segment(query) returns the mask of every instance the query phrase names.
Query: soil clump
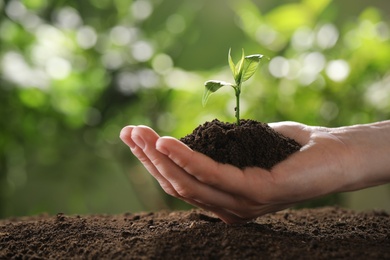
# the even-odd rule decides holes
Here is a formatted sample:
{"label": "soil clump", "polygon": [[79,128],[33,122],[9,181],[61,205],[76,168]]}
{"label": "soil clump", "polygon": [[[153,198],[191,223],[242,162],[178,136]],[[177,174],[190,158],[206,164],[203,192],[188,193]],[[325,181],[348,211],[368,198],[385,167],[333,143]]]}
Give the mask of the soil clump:
{"label": "soil clump", "polygon": [[294,140],[284,136],[274,130],[267,124],[252,120],[246,120],[242,119],[239,126],[235,123],[225,123],[215,119],[213,121],[205,123],[194,129],[192,133],[180,139],[184,143],[192,149],[202,153],[221,163],[225,163],[230,164],[242,169],[246,167],[260,167],[268,170],[301,148],[301,145]]}

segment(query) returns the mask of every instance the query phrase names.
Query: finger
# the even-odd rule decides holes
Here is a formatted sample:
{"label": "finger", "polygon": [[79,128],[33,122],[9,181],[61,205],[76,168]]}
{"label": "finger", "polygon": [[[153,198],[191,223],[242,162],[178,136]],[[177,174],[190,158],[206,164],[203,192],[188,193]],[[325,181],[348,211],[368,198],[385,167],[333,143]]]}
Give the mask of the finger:
{"label": "finger", "polygon": [[250,192],[257,190],[262,190],[262,185],[266,186],[272,179],[269,172],[260,168],[249,168],[243,171],[231,165],[218,163],[213,160],[209,157],[203,154],[193,151],[181,142],[173,138],[167,137],[160,137],[156,144],[156,149],[165,154],[180,167],[193,176],[201,182],[216,188],[227,193],[250,198]]}
{"label": "finger", "polygon": [[[158,181],[160,185],[166,193],[171,194],[169,193],[174,193],[174,188],[170,184],[158,171],[154,166],[147,156],[143,151],[140,145],[142,146],[146,145],[140,143],[144,141],[141,141],[134,132],[137,132],[134,130],[140,127],[129,126],[122,129],[120,136],[123,141],[128,145],[133,153],[140,161],[152,176]],[[153,131],[149,131],[149,137],[148,141],[153,143],[159,136]],[[137,140],[138,144],[135,142]]]}
{"label": "finger", "polygon": [[[137,138],[136,134],[133,137],[133,131],[137,126],[127,126],[122,129],[120,136],[121,140],[128,145],[133,153],[135,155],[148,171],[158,182],[162,188],[166,193],[171,194],[175,192],[175,190],[165,178],[160,174],[156,168],[143,151],[133,140],[133,138]],[[151,138],[147,141],[153,142],[153,138],[156,139],[158,138],[157,134],[153,132],[150,132]],[[144,141],[138,140],[139,144]],[[146,144],[142,144],[142,146],[144,145]]]}
{"label": "finger", "polygon": [[228,210],[218,207],[216,207],[205,204],[192,200],[188,200],[184,199],[186,202],[195,206],[203,209],[207,211],[211,212],[219,218],[224,222],[228,224],[240,223],[244,223],[248,221],[250,219],[248,218],[243,218],[237,215],[232,213]]}
{"label": "finger", "polygon": [[288,121],[284,122],[280,122],[272,123],[267,124],[274,129],[274,130],[283,135],[292,139],[293,139],[302,145],[306,144],[310,140],[310,136],[312,132],[310,128],[310,127],[300,123]]}
{"label": "finger", "polygon": [[120,139],[127,145],[131,148],[134,148],[136,146],[132,139],[131,140],[131,136],[132,130],[136,127],[131,125],[130,125],[123,128],[120,133]]}
{"label": "finger", "polygon": [[[192,150],[183,143],[176,139],[171,137],[160,137],[156,144],[156,149],[167,156],[176,164],[201,182],[220,189],[226,188],[226,183],[220,183],[224,179],[228,180],[234,177],[242,176],[242,171],[239,169],[231,165],[218,163],[207,156],[201,153]],[[228,184],[228,186],[232,186],[234,184]]]}

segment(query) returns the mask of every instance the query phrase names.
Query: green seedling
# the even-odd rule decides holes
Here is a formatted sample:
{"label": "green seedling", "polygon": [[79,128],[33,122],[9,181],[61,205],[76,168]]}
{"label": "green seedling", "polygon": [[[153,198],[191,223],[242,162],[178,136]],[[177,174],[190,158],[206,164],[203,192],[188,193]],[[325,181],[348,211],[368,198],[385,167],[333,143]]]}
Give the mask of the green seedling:
{"label": "green seedling", "polygon": [[229,86],[233,88],[235,92],[236,99],[235,116],[237,121],[237,125],[240,125],[240,101],[241,87],[242,83],[246,81],[253,76],[260,62],[264,55],[260,54],[245,56],[243,49],[242,52],[242,56],[240,60],[237,64],[234,64],[231,55],[231,51],[229,48],[228,58],[228,62],[234,78],[235,84],[227,82],[214,80],[210,80],[205,82],[205,89],[202,101],[204,107],[207,102],[210,95],[215,92],[219,89],[224,86]]}

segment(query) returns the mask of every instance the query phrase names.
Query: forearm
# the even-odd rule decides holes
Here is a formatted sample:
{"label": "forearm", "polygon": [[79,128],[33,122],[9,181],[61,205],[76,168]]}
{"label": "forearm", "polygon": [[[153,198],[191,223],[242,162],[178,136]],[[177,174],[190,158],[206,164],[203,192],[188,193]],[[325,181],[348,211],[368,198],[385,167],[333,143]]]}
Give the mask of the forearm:
{"label": "forearm", "polygon": [[336,133],[340,136],[350,149],[352,160],[349,162],[355,164],[345,168],[350,170],[355,171],[350,174],[357,178],[355,183],[351,186],[351,190],[364,188],[377,185],[385,184],[390,182],[390,121],[384,121],[370,124],[352,126],[335,129]]}

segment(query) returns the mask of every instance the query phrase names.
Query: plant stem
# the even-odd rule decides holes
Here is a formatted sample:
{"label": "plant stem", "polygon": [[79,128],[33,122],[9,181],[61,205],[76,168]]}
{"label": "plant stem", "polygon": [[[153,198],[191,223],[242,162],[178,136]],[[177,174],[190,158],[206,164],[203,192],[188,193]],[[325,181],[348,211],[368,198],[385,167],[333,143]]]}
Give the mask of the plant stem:
{"label": "plant stem", "polygon": [[235,89],[236,101],[235,116],[237,121],[237,125],[240,125],[240,91],[241,93],[240,88],[240,86],[236,86]]}

